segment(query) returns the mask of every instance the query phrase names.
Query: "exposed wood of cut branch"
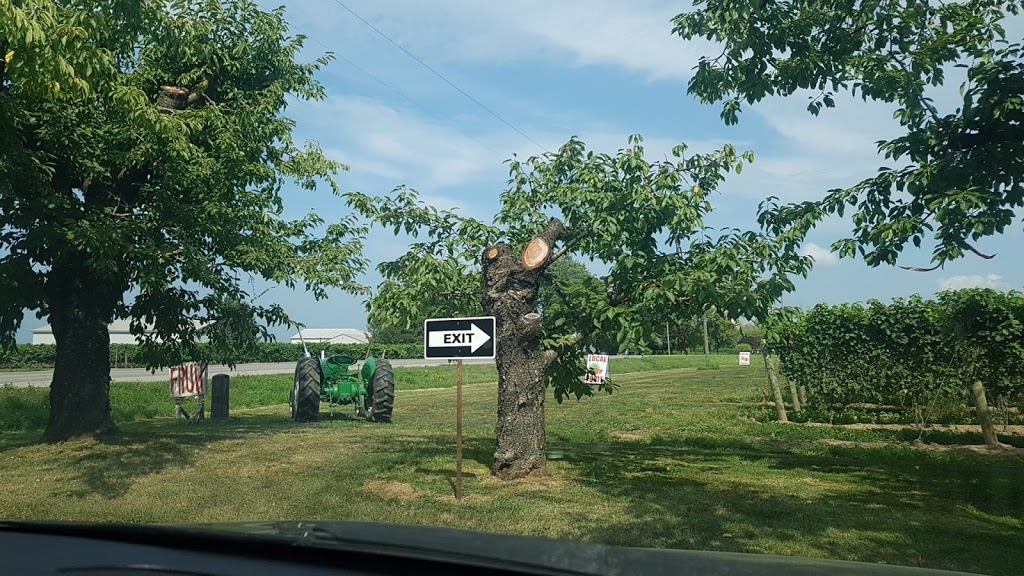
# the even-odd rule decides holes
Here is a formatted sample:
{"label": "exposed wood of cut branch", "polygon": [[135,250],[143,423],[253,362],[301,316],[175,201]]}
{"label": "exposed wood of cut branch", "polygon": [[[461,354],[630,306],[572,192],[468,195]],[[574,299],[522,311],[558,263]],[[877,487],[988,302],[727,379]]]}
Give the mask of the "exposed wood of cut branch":
{"label": "exposed wood of cut branch", "polygon": [[523,269],[528,271],[540,268],[548,264],[551,252],[551,248],[564,231],[564,227],[560,220],[552,218],[547,225],[544,230],[525,247],[522,256],[522,265]]}
{"label": "exposed wood of cut branch", "polygon": [[542,238],[534,238],[524,249],[522,257],[522,265],[525,270],[534,270],[544,265],[547,261],[550,252],[550,248]]}
{"label": "exposed wood of cut branch", "polygon": [[190,92],[186,89],[172,86],[161,86],[161,91],[157,98],[156,107],[168,110],[184,110],[187,105],[187,100]]}

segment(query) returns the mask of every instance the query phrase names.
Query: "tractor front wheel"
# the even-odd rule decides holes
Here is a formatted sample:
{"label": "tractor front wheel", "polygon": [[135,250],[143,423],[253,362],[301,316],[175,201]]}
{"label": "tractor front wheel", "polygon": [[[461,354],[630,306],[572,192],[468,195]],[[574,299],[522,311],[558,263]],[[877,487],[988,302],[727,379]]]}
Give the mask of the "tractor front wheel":
{"label": "tractor front wheel", "polygon": [[368,419],[373,422],[390,423],[393,415],[395,392],[395,380],[392,366],[387,360],[378,360],[374,374],[371,380],[367,398],[367,407]]}
{"label": "tractor front wheel", "polygon": [[295,379],[291,395],[291,411],[293,420],[297,422],[310,422],[318,420],[322,381],[322,375],[319,361],[315,358],[303,357],[297,363],[295,374]]}

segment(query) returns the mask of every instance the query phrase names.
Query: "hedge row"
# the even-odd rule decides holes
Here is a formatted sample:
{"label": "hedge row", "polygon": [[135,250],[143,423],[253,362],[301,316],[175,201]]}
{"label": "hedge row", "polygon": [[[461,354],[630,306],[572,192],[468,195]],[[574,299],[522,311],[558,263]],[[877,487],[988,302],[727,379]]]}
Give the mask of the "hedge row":
{"label": "hedge row", "polygon": [[[392,359],[421,358],[423,353],[423,345],[415,344],[312,344],[306,344],[311,354],[319,356],[323,349],[328,354],[345,354],[361,359],[368,355]],[[9,351],[0,351],[0,368],[16,369],[25,368],[52,367],[56,359],[56,346],[51,344],[22,344]],[[236,358],[236,363],[274,363],[295,361],[303,355],[302,344],[280,343],[265,343],[259,345],[252,355]],[[130,344],[112,344],[110,350],[111,363],[113,367],[144,367],[139,354],[140,350],[138,346]]]}
{"label": "hedge row", "polygon": [[984,289],[941,292],[934,301],[915,296],[886,303],[870,300],[865,304],[820,305],[777,326],[781,341],[773,346],[780,355],[782,374],[808,389],[810,404],[825,410],[861,403],[902,407],[927,407],[944,398],[963,402],[974,401],[970,391],[976,382],[982,385],[991,407],[1006,401],[1019,401],[1024,393],[1024,294]]}

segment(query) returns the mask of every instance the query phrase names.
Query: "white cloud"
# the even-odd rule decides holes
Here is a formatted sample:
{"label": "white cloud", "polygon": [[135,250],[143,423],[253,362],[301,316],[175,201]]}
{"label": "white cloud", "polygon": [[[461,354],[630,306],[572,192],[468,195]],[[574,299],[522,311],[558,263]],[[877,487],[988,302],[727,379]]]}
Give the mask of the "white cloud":
{"label": "white cloud", "polygon": [[801,246],[800,255],[805,256],[811,256],[814,260],[816,265],[821,266],[834,266],[838,264],[838,259],[837,255],[828,249],[813,243],[807,243]]}
{"label": "white cloud", "polygon": [[[295,104],[306,125],[316,126],[316,135],[323,143],[328,157],[351,166],[351,176],[367,175],[410,186],[425,194],[438,190],[476,182],[496,182],[503,186],[507,177],[507,168],[501,163],[516,154],[522,158],[539,153],[538,148],[512,132],[494,126],[492,132],[466,135],[440,122],[436,122],[411,110],[405,110],[359,96],[337,94],[322,102]],[[600,123],[594,123],[575,134],[592,150],[613,154],[628,145],[628,133]],[[653,161],[671,157],[671,151],[681,140],[663,137],[648,137],[642,143],[647,157]],[[569,132],[530,130],[536,139],[552,151],[565,143],[573,134]],[[727,143],[724,139],[688,140],[687,155],[709,152]],[[458,206],[457,201],[441,198],[436,205],[447,207]],[[733,142],[740,150],[746,144]]]}
{"label": "white cloud", "polygon": [[[432,65],[448,62],[501,63],[505,62],[556,60],[576,65],[612,65],[644,74],[650,79],[687,79],[701,54],[707,51],[705,42],[686,42],[671,34],[671,18],[686,8],[668,0],[636,0],[626,3],[613,0],[518,0],[512,3],[482,2],[471,0],[392,0],[388,2],[365,0],[348,0],[347,5],[394,40]],[[340,53],[387,59],[392,56],[407,57],[332,0],[304,0],[289,6],[288,17],[300,29],[318,40],[325,42]]]}
{"label": "white cloud", "polygon": [[366,173],[423,190],[457,185],[473,181],[499,166],[503,157],[460,134],[444,124],[431,122],[421,117],[363,97],[336,95],[326,101],[303,105],[312,120],[309,125],[317,125],[320,138],[327,141],[328,155],[351,166],[353,174]]}
{"label": "white cloud", "polygon": [[1004,290],[1009,288],[1009,284],[1005,282],[1002,275],[996,274],[990,274],[984,275],[977,274],[973,275],[960,275],[942,279],[939,280],[940,291],[951,290],[957,290],[969,288],[990,288],[998,290]]}

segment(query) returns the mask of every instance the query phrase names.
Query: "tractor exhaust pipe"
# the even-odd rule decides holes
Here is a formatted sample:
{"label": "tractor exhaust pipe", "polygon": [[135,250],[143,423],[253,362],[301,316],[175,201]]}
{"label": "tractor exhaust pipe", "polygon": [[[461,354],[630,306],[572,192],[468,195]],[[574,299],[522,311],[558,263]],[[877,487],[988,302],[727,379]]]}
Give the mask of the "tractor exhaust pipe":
{"label": "tractor exhaust pipe", "polygon": [[298,333],[301,342],[303,347],[304,352],[304,356],[307,358],[311,357],[311,356],[305,343],[302,333],[302,329],[300,329]]}

